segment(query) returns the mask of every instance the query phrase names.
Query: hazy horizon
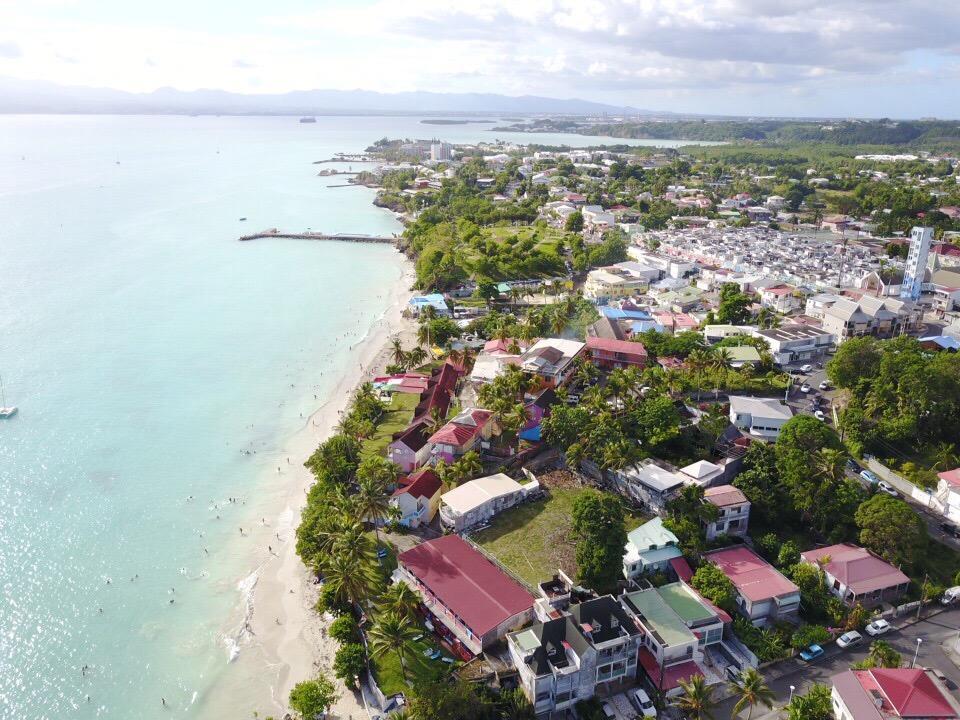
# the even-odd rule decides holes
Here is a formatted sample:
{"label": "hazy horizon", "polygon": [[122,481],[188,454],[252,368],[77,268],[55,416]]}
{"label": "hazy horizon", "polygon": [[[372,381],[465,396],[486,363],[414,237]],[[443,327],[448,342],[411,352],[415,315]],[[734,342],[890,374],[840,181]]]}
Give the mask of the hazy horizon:
{"label": "hazy horizon", "polygon": [[198,5],[180,0],[149,6],[117,0],[46,0],[28,5],[0,0],[0,78],[138,93],[173,87],[186,92],[204,89],[246,94],[278,94],[319,89],[336,91],[474,93],[565,99],[683,114],[779,117],[960,117],[960,6],[916,0],[895,3],[864,0],[719,0],[712,2],[653,0],[483,0],[333,1],[281,0],[264,9],[215,1]]}

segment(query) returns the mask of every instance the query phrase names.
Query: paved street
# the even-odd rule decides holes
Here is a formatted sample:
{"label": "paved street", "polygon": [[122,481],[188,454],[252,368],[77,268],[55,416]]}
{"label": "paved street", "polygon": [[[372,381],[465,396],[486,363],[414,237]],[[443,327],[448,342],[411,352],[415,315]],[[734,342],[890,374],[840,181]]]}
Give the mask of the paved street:
{"label": "paved street", "polygon": [[[903,629],[892,631],[882,638],[900,652],[906,666],[910,665],[917,647],[917,638],[922,640],[916,665],[941,670],[955,687],[960,687],[960,669],[946,653],[943,644],[955,642],[960,634],[960,608],[952,608]],[[864,633],[864,639],[859,645],[843,651],[834,643],[825,646],[826,655],[813,663],[808,664],[798,660],[790,660],[768,671],[770,677],[785,670],[786,674],[776,679],[769,679],[767,683],[777,695],[774,710],[760,713],[760,708],[754,712],[753,720],[772,720],[779,716],[779,710],[789,702],[790,686],[794,685],[796,694],[802,694],[814,683],[830,684],[830,677],[849,668],[852,663],[862,660],[867,656],[872,639]],[[733,718],[732,709],[737,700],[731,699],[722,704],[716,714],[716,718]]]}

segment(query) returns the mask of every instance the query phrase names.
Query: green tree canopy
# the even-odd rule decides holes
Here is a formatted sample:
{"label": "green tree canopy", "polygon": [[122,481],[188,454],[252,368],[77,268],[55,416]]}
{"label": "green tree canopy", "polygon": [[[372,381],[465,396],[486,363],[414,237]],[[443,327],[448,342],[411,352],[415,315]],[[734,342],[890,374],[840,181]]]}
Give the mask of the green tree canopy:
{"label": "green tree canopy", "polygon": [[922,518],[913,511],[907,503],[883,493],[878,493],[863,503],[856,512],[855,520],[860,530],[860,541],[867,548],[894,564],[912,565],[919,560],[926,548],[928,538],[926,525]]}
{"label": "green tree canopy", "polygon": [[736,591],[730,579],[714,563],[703,562],[694,574],[691,580],[691,584],[699,593],[719,607],[729,612],[735,611]]}
{"label": "green tree canopy", "polygon": [[290,693],[289,702],[292,709],[304,720],[314,720],[328,711],[340,696],[333,682],[325,676],[321,675],[315,679],[301,682],[296,684]]}
{"label": "green tree canopy", "polygon": [[572,511],[573,527],[577,537],[576,554],[579,581],[598,592],[612,592],[622,577],[622,563],[623,549],[627,540],[622,502],[615,495],[589,490],[579,495],[575,500]]}

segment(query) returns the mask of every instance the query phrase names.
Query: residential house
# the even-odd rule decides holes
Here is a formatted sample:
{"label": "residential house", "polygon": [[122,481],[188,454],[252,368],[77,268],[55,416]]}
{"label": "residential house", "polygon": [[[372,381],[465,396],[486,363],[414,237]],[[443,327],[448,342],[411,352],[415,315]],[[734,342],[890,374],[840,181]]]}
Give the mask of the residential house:
{"label": "residential house", "polygon": [[575,371],[575,361],[585,352],[586,344],[581,342],[572,340],[555,338],[542,338],[521,356],[521,368],[525,371],[538,377],[546,383],[554,387],[558,387],[567,383]]}
{"label": "residential house", "polygon": [[838,344],[851,337],[869,335],[883,338],[890,337],[915,330],[922,319],[922,308],[913,302],[890,297],[875,297],[863,295],[857,299],[843,297],[823,307],[823,329],[833,335]]}
{"label": "residential house", "polygon": [[751,336],[756,329],[756,326],[742,326],[726,324],[704,325],[702,333],[707,343],[715,343],[730,337]]}
{"label": "residential house", "polygon": [[800,291],[795,288],[785,284],[780,284],[768,287],[760,291],[760,303],[762,307],[768,308],[784,315],[792,313],[799,310],[803,307],[803,302]]}
{"label": "residential house", "polygon": [[790,324],[778,328],[753,330],[753,335],[765,341],[767,345],[775,363],[782,366],[802,362],[808,362],[812,360],[821,359],[833,345],[835,340],[834,335],[825,329],[810,325],[796,324]]}
{"label": "residential house", "polygon": [[629,581],[649,573],[668,570],[670,560],[682,556],[677,537],[669,530],[665,528],[661,517],[655,517],[627,534],[628,539],[624,549],[623,562],[624,577]]}
{"label": "residential house", "polygon": [[677,495],[682,487],[687,484],[688,478],[677,471],[666,467],[652,458],[648,458],[637,464],[610,471],[609,475],[619,493],[637,503],[649,508],[656,513],[664,512],[667,503]]}
{"label": "residential house", "polygon": [[428,441],[431,445],[431,458],[433,462],[442,459],[449,464],[471,450],[482,450],[489,446],[489,441],[493,433],[493,413],[487,409],[467,408],[430,436]]}
{"label": "residential house", "polygon": [[746,432],[751,436],[774,441],[778,436],[781,428],[793,415],[792,409],[777,399],[742,396],[730,396],[730,422],[738,428]]}
{"label": "residential house", "polygon": [[697,675],[705,676],[709,685],[720,681],[705,661],[705,648],[722,643],[725,621],[705,602],[685,584],[677,582],[660,587],[625,593],[620,598],[621,604],[642,631],[642,644],[639,654],[640,663],[654,687],[668,695],[677,694],[681,680],[687,681]]}
{"label": "residential house", "polygon": [[754,367],[758,366],[762,359],[759,351],[752,345],[742,345],[740,346],[733,346],[724,348],[729,358],[730,366],[736,370],[748,365]]}
{"label": "residential house", "polygon": [[643,293],[647,288],[650,282],[641,277],[637,277],[615,267],[605,267],[592,270],[588,273],[584,286],[584,297],[598,304],[605,304],[613,300],[629,297]]}
{"label": "residential house", "polygon": [[408,302],[408,311],[415,317],[419,316],[425,308],[431,307],[438,316],[451,316],[451,312],[443,295],[439,293],[420,295],[412,296]]}
{"label": "residential house", "polygon": [[848,670],[831,677],[832,688],[831,696],[835,720],[895,720],[899,718],[917,720],[957,720],[960,716],[960,705],[948,689],[931,670],[920,667],[912,668],[877,668],[865,670]]}
{"label": "residential house", "polygon": [[387,449],[387,458],[399,467],[402,472],[409,473],[427,463],[430,458],[432,447],[428,441],[428,432],[423,422],[418,422],[411,425],[404,430],[394,435],[392,440]]}
{"label": "residential house", "polygon": [[398,522],[405,527],[416,528],[431,522],[439,509],[442,484],[431,468],[423,468],[403,478],[389,500],[391,506],[396,508],[399,512]]}
{"label": "residential house", "polygon": [[520,628],[532,620],[534,598],[530,593],[492,561],[455,533],[427,541],[399,554],[395,578],[406,583],[420,595],[427,618],[441,635],[462,658],[469,659],[512,631]]}
{"label": "residential house", "polygon": [[539,485],[535,482],[522,485],[502,472],[492,475],[475,479],[464,483],[440,496],[440,517],[444,526],[456,532],[462,532],[476,526],[487,522],[499,513],[515,505],[524,499],[529,492]]}
{"label": "residential house", "polygon": [[796,618],[801,598],[799,588],[768,563],[745,546],[734,546],[704,553],[704,560],[716,564],[732,582],[737,594],[736,602],[737,610],[755,625],[762,625],[769,621]]}
{"label": "residential house", "polygon": [[940,512],[949,519],[956,522],[960,522],[960,467],[947,471],[938,473],[938,484],[935,498],[941,508]]}
{"label": "residential house", "polygon": [[707,488],[704,493],[704,502],[714,506],[718,511],[717,518],[713,521],[706,523],[706,540],[710,541],[721,535],[729,535],[741,537],[746,536],[749,520],[751,503],[741,490],[731,485],[722,485]]}
{"label": "residential house", "polygon": [[727,471],[726,467],[704,460],[699,460],[680,469],[679,471],[684,478],[685,484],[697,485],[701,487],[707,488],[715,482],[724,478]]}
{"label": "residential house", "polygon": [[822,567],[827,585],[831,592],[849,606],[859,603],[868,608],[884,603],[896,604],[907,590],[910,582],[909,578],[895,566],[861,547],[848,543],[842,543],[801,553],[801,560],[808,564]]}
{"label": "residential house", "polygon": [[587,353],[594,365],[604,369],[635,367],[642,369],[648,364],[648,355],[642,343],[629,341],[596,337],[587,337],[586,342]]}
{"label": "residential house", "polygon": [[507,647],[519,677],[519,684],[538,716],[565,712],[578,702],[592,697],[599,691],[610,691],[632,682],[635,676],[640,632],[614,598],[603,596],[572,606],[568,612],[507,636]]}

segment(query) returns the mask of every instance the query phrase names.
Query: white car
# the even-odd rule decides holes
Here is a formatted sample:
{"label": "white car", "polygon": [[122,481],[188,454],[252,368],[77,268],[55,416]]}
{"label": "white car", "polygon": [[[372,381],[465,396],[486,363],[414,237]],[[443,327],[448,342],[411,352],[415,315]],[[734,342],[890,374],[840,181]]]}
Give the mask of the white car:
{"label": "white car", "polygon": [[830,389],[830,385],[828,381],[824,380],[819,384],[819,388],[821,391],[825,391],[829,389]]}
{"label": "white car", "polygon": [[858,643],[862,640],[862,635],[856,631],[850,631],[840,636],[836,641],[838,646],[844,649]]}
{"label": "white car", "polygon": [[643,689],[638,688],[629,693],[629,699],[632,705],[641,713],[642,717],[657,718],[657,712],[655,707],[648,695]]}
{"label": "white car", "polygon": [[800,368],[802,372],[806,373],[810,373],[813,369],[812,365],[808,364],[805,364]]}
{"label": "white car", "polygon": [[893,497],[899,497],[898,491],[885,481],[880,480],[877,485],[878,490],[883,492]]}
{"label": "white car", "polygon": [[865,629],[868,635],[875,636],[879,636],[889,632],[892,628],[888,621],[882,619],[878,619],[868,624]]}
{"label": "white car", "polygon": [[807,393],[811,392],[811,386],[806,383],[805,383],[801,385],[800,390],[803,393]]}
{"label": "white car", "polygon": [[814,417],[821,421],[825,421],[826,416],[825,415],[822,410],[816,410],[814,413]]}
{"label": "white car", "polygon": [[616,714],[612,707],[606,702],[602,702],[601,707],[605,717],[610,718],[617,718]]}

